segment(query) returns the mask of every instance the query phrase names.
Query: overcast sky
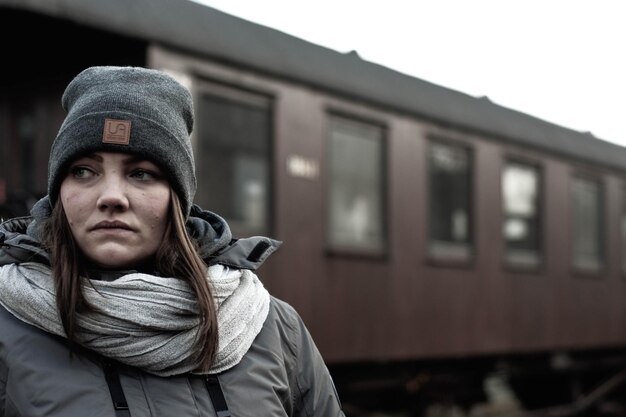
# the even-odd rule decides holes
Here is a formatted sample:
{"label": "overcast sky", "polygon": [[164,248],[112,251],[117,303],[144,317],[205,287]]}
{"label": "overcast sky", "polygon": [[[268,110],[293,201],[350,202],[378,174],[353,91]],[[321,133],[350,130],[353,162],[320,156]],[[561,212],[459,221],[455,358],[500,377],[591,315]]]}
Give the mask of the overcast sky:
{"label": "overcast sky", "polygon": [[496,0],[389,0],[385,1],[321,0],[312,1],[282,0],[195,0],[220,10],[341,52],[356,50],[363,59],[378,63],[416,77],[475,96],[487,96],[494,102],[579,131],[590,131],[598,138],[626,145],[626,22],[626,5],[623,1],[533,0],[518,1]]}

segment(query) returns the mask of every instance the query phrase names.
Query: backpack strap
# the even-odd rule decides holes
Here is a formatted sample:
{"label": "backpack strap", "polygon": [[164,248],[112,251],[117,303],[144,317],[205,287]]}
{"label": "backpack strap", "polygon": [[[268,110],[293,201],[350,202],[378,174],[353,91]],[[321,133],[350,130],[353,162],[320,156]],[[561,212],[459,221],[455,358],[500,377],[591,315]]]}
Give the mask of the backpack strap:
{"label": "backpack strap", "polygon": [[121,385],[119,373],[115,364],[107,360],[103,360],[102,365],[107,383],[112,399],[116,417],[131,417],[127,401]]}
{"label": "backpack strap", "polygon": [[[106,380],[111,396],[116,415],[116,417],[131,417],[127,401],[121,385],[119,373],[115,364],[109,361],[103,361],[102,364]],[[207,390],[215,411],[218,417],[232,417],[227,405],[218,377],[213,375],[207,375],[204,379]]]}
{"label": "backpack strap", "polygon": [[218,417],[230,417],[232,416],[228,408],[218,377],[214,375],[207,375],[204,379],[210,398],[216,413]]}

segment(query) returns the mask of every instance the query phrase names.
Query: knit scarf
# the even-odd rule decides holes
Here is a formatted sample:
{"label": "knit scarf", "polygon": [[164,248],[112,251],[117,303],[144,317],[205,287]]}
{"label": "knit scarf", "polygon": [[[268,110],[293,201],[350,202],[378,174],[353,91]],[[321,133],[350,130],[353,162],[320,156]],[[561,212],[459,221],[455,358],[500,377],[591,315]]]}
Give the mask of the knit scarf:
{"label": "knit scarf", "polygon": [[[88,280],[84,278],[82,283],[86,299],[96,311],[78,315],[76,338],[79,344],[104,356],[159,376],[168,376],[197,371],[201,360],[193,350],[199,319],[196,297],[190,286],[181,279],[159,277],[141,273],[132,273],[111,281]],[[219,343],[215,362],[207,372],[212,374],[224,371],[239,363],[260,331],[269,311],[270,295],[255,274],[248,270],[231,269],[222,265],[213,265],[208,270],[208,279],[212,287],[217,308]],[[38,263],[10,264],[0,267],[0,303],[17,318],[52,334],[66,337],[56,306],[55,290],[50,268]]]}

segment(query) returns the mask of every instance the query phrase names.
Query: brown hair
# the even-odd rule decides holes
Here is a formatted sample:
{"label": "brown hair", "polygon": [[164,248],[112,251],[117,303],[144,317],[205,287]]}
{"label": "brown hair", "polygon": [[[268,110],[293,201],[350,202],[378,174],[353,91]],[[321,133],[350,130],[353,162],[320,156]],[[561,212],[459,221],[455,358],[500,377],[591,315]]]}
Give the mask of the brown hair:
{"label": "brown hair", "polygon": [[[201,360],[200,370],[206,371],[214,361],[218,346],[217,315],[211,287],[206,276],[207,266],[197,253],[196,247],[187,232],[181,204],[177,194],[171,190],[171,200],[168,224],[165,231],[163,240],[156,253],[156,269],[160,275],[176,277],[187,281],[197,296],[200,322],[194,347],[197,357]],[[51,257],[52,273],[56,289],[56,304],[70,346],[75,342],[77,327],[77,314],[94,310],[85,298],[81,284],[80,276],[86,276],[86,262],[74,239],[60,199],[56,204],[49,219],[44,226],[42,240]]]}

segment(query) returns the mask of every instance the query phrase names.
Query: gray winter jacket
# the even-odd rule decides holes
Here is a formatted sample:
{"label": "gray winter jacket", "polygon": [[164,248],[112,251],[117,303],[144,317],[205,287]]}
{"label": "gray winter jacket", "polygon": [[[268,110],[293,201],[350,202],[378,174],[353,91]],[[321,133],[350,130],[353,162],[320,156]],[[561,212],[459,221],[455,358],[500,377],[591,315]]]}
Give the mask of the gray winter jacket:
{"label": "gray winter jacket", "polygon": [[[70,355],[65,339],[52,335],[20,321],[0,306],[0,417],[36,417],[40,416],[77,417],[116,417],[112,395],[105,374],[109,361],[92,352],[81,349]],[[337,395],[327,369],[304,324],[294,309],[282,301],[272,298],[269,313],[261,331],[240,363],[217,376],[231,416],[343,416]],[[135,417],[153,416],[174,417],[225,416],[216,412],[208,391],[205,377],[196,375],[182,375],[164,378],[155,376],[138,369],[115,364],[130,416]],[[48,262],[47,254],[39,248],[35,233],[25,233],[27,227],[32,224],[30,218],[20,218],[0,225],[0,265],[27,261]],[[278,242],[263,238],[239,241],[230,241],[213,251],[207,258],[210,262],[254,269],[278,246]],[[214,243],[224,236],[219,217],[193,209],[192,214],[205,230],[193,232],[202,244],[203,236]]]}

